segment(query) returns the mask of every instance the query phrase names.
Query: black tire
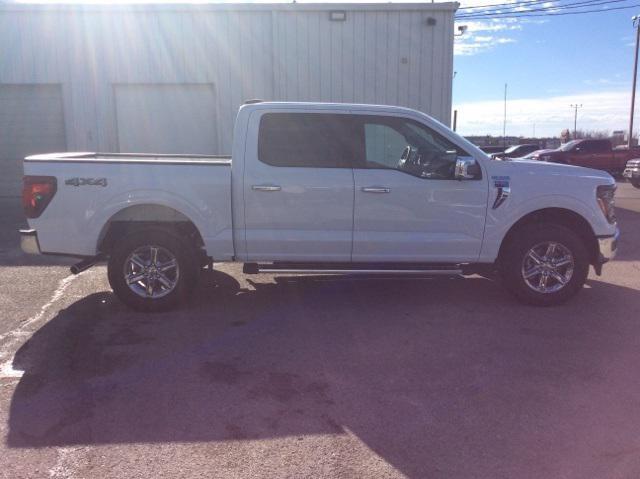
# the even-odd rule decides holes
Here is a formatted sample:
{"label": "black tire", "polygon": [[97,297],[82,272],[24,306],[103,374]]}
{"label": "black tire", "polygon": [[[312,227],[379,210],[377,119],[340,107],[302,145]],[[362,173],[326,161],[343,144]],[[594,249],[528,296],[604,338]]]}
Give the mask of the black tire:
{"label": "black tire", "polygon": [[[194,248],[183,239],[166,231],[155,229],[149,229],[131,233],[118,242],[111,253],[108,264],[108,277],[110,285],[118,298],[124,303],[137,311],[150,312],[168,311],[187,299],[195,287],[198,276],[198,263]],[[145,277],[129,286],[126,277],[124,268],[138,268],[130,258],[135,252],[140,252],[140,256],[136,255],[137,261],[142,258],[145,268],[154,270],[144,273],[141,268],[128,272],[131,278],[136,275],[147,274],[154,278],[149,280]],[[151,263],[150,256],[145,256],[144,252],[148,248],[151,253],[152,248],[156,248],[157,268]],[[173,265],[172,256],[177,266],[161,272],[161,266]],[[151,283],[150,292],[158,296],[149,296],[149,291],[144,283]],[[167,281],[174,287],[166,287]],[[143,291],[148,295],[143,298]],[[155,279],[162,275],[162,279]]]}
{"label": "black tire", "polygon": [[640,189],[640,180],[632,180],[631,183],[633,187]]}
{"label": "black tire", "polygon": [[[588,275],[590,262],[588,252],[582,239],[570,229],[554,223],[538,223],[524,226],[511,237],[500,258],[500,269],[504,284],[520,302],[538,306],[550,306],[560,304],[566,301],[582,289]],[[569,274],[570,265],[556,267],[555,264],[562,264],[561,257],[573,259],[571,274]],[[536,256],[536,251],[550,251],[546,248],[552,243],[555,245],[550,256]],[[539,271],[529,278],[525,280],[525,272],[529,273]],[[547,279],[542,283],[541,275],[546,275]],[[549,289],[549,292],[542,292],[538,289]],[[538,263],[533,257],[544,260]],[[566,281],[566,283],[559,281],[558,277]],[[533,248],[534,254],[530,255]]]}

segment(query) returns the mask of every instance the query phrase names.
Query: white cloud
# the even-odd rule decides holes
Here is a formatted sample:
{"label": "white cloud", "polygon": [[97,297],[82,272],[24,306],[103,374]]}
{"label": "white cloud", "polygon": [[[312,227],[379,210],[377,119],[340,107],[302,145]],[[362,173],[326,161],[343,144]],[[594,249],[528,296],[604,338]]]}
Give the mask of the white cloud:
{"label": "white cloud", "polygon": [[[573,110],[568,106],[575,103],[584,105],[578,112],[578,128],[588,130],[610,130],[625,129],[628,121],[630,93],[625,91],[609,91],[605,92],[594,92],[537,99],[507,99],[507,135],[528,136],[532,134],[534,123],[537,135],[558,136],[563,128],[573,128]],[[485,134],[502,135],[502,129],[504,104],[502,100],[471,102],[455,104],[454,109],[458,110],[458,131],[464,135]]]}
{"label": "white cloud", "polygon": [[[467,30],[463,35],[455,37],[454,48],[454,54],[460,56],[473,55],[491,50],[500,45],[517,42],[512,34],[517,30],[521,30],[523,25],[544,23],[547,21],[541,19],[519,18],[468,19],[460,18],[456,22],[456,28],[460,25],[467,25]],[[535,8],[549,8],[555,5],[554,0],[549,2],[515,6],[510,9],[499,11],[519,13]],[[492,3],[506,3],[515,4],[518,0],[507,0],[499,2],[488,2],[484,0],[462,0],[460,8],[488,5]],[[498,11],[494,8],[479,8],[471,10],[459,10],[457,15]],[[492,32],[497,33],[489,39],[485,32]]]}
{"label": "white cloud", "polygon": [[460,25],[467,25],[467,31],[461,36],[457,37],[454,46],[454,53],[457,55],[472,55],[489,50],[500,44],[512,43],[516,41],[508,33],[523,28],[518,22],[506,21],[510,19],[504,20],[476,21],[460,22]]}
{"label": "white cloud", "polygon": [[590,86],[609,86],[609,87],[613,86],[615,87],[624,85],[628,82],[623,81],[619,79],[619,75],[616,75],[616,79],[608,78],[603,78],[591,79],[583,80],[583,83]]}

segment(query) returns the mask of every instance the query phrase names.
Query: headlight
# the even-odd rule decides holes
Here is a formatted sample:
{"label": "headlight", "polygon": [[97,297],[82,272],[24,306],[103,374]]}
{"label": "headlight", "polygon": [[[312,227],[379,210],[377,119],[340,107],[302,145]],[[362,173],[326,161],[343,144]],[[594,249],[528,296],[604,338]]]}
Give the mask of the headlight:
{"label": "headlight", "polygon": [[615,197],[616,185],[601,185],[597,187],[597,202],[605,217],[610,224],[614,224],[616,222],[615,209]]}

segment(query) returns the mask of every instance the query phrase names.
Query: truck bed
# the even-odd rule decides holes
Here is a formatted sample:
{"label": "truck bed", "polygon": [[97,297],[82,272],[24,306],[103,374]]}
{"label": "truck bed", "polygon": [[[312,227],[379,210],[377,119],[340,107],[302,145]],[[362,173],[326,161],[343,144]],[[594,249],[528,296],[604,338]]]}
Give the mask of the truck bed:
{"label": "truck bed", "polygon": [[42,252],[88,256],[95,255],[107,224],[111,221],[129,221],[137,219],[174,221],[189,220],[197,227],[208,250],[221,259],[232,258],[233,252],[231,205],[231,156],[135,154],[80,152],[76,153],[56,153],[31,156],[24,159],[24,174],[34,176],[52,176],[56,178],[57,190],[49,205],[40,217],[28,220],[30,227],[39,231],[38,238]]}

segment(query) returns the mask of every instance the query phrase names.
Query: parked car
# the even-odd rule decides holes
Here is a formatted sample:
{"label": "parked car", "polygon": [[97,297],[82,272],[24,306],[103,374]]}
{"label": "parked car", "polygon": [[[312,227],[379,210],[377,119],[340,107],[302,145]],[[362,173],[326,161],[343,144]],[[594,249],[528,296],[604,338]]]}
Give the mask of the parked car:
{"label": "parked car", "polygon": [[530,160],[538,160],[540,155],[551,151],[555,151],[552,149],[540,149],[532,152],[522,157],[521,159]]}
{"label": "parked car", "polygon": [[494,275],[501,274],[505,285],[520,301],[547,306],[565,301],[582,288],[591,264],[599,275],[603,264],[616,255],[618,234],[614,210],[615,180],[605,172],[532,161],[498,162],[429,116],[407,108],[342,104],[280,103],[265,102],[242,105],[236,118],[232,157],[76,153],[40,155],[25,158],[23,200],[30,228],[21,232],[24,251],[69,255],[84,258],[72,268],[77,273],[106,258],[109,282],[119,299],[138,310],[155,311],[172,308],[194,289],[200,268],[215,262],[243,262],[245,273],[320,274]]}
{"label": "parked car", "polygon": [[621,174],[625,168],[627,163],[630,159],[639,155],[640,151],[636,149],[619,148],[613,149],[610,141],[606,139],[581,139],[568,142],[557,149],[539,154],[535,159],[542,161],[572,165],[581,166],[603,170],[615,175]]}
{"label": "parked car", "polygon": [[629,180],[632,185],[636,188],[640,188],[640,159],[636,158],[638,159],[633,159],[628,161],[625,169],[623,173],[623,177]]}
{"label": "parked car", "polygon": [[484,152],[489,155],[496,153],[500,153],[504,151],[506,147],[502,146],[480,146],[479,148]]}
{"label": "parked car", "polygon": [[535,151],[539,150],[539,145],[535,144],[523,144],[519,145],[515,145],[511,146],[505,150],[501,153],[495,153],[490,156],[494,159],[520,158],[525,156]]}

